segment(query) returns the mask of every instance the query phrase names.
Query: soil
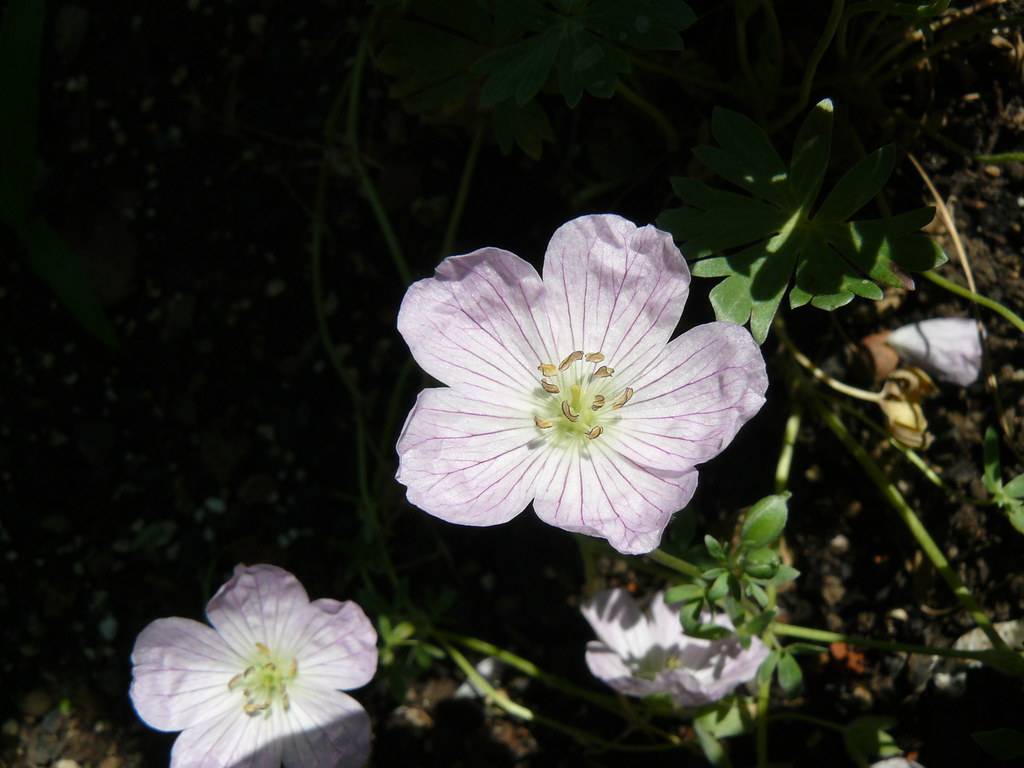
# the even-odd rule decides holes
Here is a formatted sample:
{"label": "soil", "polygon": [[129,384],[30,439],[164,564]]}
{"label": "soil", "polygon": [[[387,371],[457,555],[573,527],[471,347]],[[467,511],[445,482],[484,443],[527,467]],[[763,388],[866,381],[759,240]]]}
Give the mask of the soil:
{"label": "soil", "polygon": [[[0,645],[0,767],[127,768],[164,765],[174,735],[151,732],[136,719],[127,697],[132,642],[144,625],[163,615],[201,618],[204,603],[237,562],[273,562],[298,574],[312,595],[358,599],[374,617],[392,610],[373,546],[363,539],[354,407],[321,345],[312,302],[309,237],[326,114],[349,69],[362,21],[362,4],[325,0],[306,4],[191,2],[137,4],[128,14],[53,2],[48,25],[42,82],[40,210],[81,256],[118,334],[116,350],[89,338],[18,257],[0,261],[0,320],[5,367],[0,386]],[[399,421],[427,379],[412,369],[393,321],[404,289],[344,152],[336,154],[329,193],[324,274],[328,323],[384,451],[368,460],[383,480],[374,498],[408,604],[431,607],[442,626],[484,638],[596,691],[582,658],[589,631],[577,610],[584,577],[576,542],[525,514],[500,529],[463,529],[443,524],[406,504],[393,476],[392,434],[383,424],[392,392]],[[898,520],[831,436],[807,417],[796,444],[787,548],[802,576],[780,601],[788,620],[828,630],[947,645],[973,626]],[[668,204],[667,171],[686,171],[688,153],[667,154],[656,131],[614,102],[592,100],[554,126],[560,140],[539,163],[485,143],[454,251],[496,244],[537,262],[557,225],[585,210],[612,210],[646,223]],[[905,136],[954,210],[980,292],[1019,311],[1024,305],[1024,164],[974,164],[949,147],[989,153],[1021,148],[1024,128],[1020,80],[1002,49],[983,43],[936,63],[941,89],[914,96],[911,108],[940,117],[945,142]],[[703,758],[686,752],[637,755],[588,751],[557,730],[516,720],[465,691],[459,670],[441,660],[427,668],[387,670],[357,696],[372,715],[376,743],[373,766],[703,766]],[[965,692],[941,691],[926,660],[835,647],[820,657],[803,657],[806,685],[801,697],[776,706],[842,722],[867,713],[893,717],[897,742],[929,768],[986,764],[969,733],[1024,723],[1022,683],[987,670],[970,670]],[[464,130],[410,118],[387,94],[388,78],[369,67],[360,122],[365,152],[416,278],[433,270],[469,140]],[[886,447],[876,434],[849,419],[850,428],[897,482],[975,595],[997,621],[1024,616],[1021,538],[997,509],[952,501]],[[852,343],[869,333],[926,317],[970,314],[968,304],[921,279],[916,290],[858,304],[829,318],[810,308],[790,314],[791,331],[807,354],[832,374],[860,384]],[[701,530],[730,536],[737,512],[770,489],[787,405],[782,385],[726,453],[704,467],[693,507]],[[966,389],[943,387],[926,409],[934,441],[926,457],[961,494],[980,498],[981,435],[997,418],[990,392],[980,383]],[[987,313],[988,352],[1012,436],[1003,445],[1004,477],[1024,471],[1024,378],[1019,334],[1000,317]],[[613,739],[625,732],[623,722],[505,668],[497,682],[524,705]],[[842,765],[842,746],[834,736],[799,723],[778,723],[771,730],[772,759],[800,766]],[[897,209],[928,202],[911,164],[902,161],[893,184]],[[603,555],[597,565],[605,583],[651,585],[644,570]],[[709,281],[695,281],[683,326],[710,320]],[[751,739],[733,744],[734,765],[753,764]],[[688,147],[707,131],[696,118],[681,135]],[[19,246],[6,231],[0,241],[9,254]],[[954,259],[940,273],[962,280]]]}

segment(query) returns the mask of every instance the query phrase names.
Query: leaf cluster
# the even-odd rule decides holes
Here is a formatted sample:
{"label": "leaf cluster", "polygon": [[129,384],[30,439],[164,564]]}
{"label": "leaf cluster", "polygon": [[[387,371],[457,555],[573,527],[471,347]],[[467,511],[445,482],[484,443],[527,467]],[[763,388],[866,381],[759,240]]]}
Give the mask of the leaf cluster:
{"label": "leaf cluster", "polygon": [[1018,475],[1004,484],[1002,474],[999,452],[999,436],[994,428],[990,427],[986,430],[984,442],[984,465],[983,484],[997,506],[1006,513],[1011,523],[1018,532],[1024,533],[1024,474]]}
{"label": "leaf cluster", "polygon": [[920,230],[933,219],[934,209],[926,207],[879,219],[849,220],[882,190],[893,169],[897,152],[889,145],[868,154],[845,173],[819,203],[818,198],[828,170],[832,143],[833,106],[827,98],[816,105],[798,131],[788,163],[782,159],[766,133],[752,120],[729,110],[715,109],[710,129],[719,146],[698,146],[694,153],[706,167],[747,194],[714,188],[691,178],[674,178],[671,185],[684,206],[662,212],[657,224],[672,233],[687,257],[697,262],[692,269],[694,276],[723,279],[709,294],[718,319],[740,324],[750,323],[752,335],[763,343],[787,288],[791,309],[809,304],[829,312],[847,304],[856,296],[874,300],[882,298],[881,286],[906,287],[913,285],[905,272],[929,270],[947,260],[938,245]]}
{"label": "leaf cluster", "polygon": [[577,106],[584,93],[603,98],[613,96],[620,77],[631,70],[630,51],[682,49],[680,33],[697,19],[683,0],[549,0],[410,0],[403,3],[386,3],[401,8],[400,16],[387,24],[378,64],[395,78],[391,91],[411,112],[432,116],[451,115],[471,103],[492,111],[497,140],[507,151],[515,142],[529,155],[539,157],[543,141],[553,140],[550,120],[535,98],[551,81],[569,107]]}

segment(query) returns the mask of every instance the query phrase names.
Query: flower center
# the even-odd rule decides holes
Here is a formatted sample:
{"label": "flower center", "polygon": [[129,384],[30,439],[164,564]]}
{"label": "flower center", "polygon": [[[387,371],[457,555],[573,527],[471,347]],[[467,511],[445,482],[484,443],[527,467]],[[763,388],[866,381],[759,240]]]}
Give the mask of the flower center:
{"label": "flower center", "polygon": [[535,424],[541,430],[567,437],[596,439],[618,418],[615,412],[627,404],[634,394],[632,387],[621,388],[613,380],[614,369],[604,364],[604,356],[601,352],[585,353],[577,349],[557,364],[539,363],[541,395],[538,400],[538,411],[535,415]]}
{"label": "flower center", "polygon": [[654,646],[641,658],[628,659],[627,664],[631,669],[635,676],[653,681],[660,672],[681,667],[682,663],[674,648],[666,648],[659,646]]}
{"label": "flower center", "polygon": [[241,690],[244,698],[243,710],[248,715],[253,716],[263,713],[264,717],[269,717],[274,703],[279,702],[285,713],[291,708],[286,686],[294,681],[298,674],[298,664],[295,658],[285,661],[274,655],[268,647],[262,643],[256,643],[257,652],[245,670],[231,679],[228,684],[229,691]]}

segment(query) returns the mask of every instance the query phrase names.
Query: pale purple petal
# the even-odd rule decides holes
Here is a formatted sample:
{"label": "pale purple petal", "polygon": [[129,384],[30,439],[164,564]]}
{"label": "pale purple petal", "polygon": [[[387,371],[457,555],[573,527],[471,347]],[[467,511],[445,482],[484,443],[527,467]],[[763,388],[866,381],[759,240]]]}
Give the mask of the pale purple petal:
{"label": "pale purple petal", "polygon": [[352,601],[342,602],[331,599],[320,599],[312,602],[301,634],[288,641],[288,647],[292,649],[304,684],[327,689],[351,689],[363,686],[373,678],[377,665],[377,633],[361,608]]}
{"label": "pale purple petal", "polygon": [[591,641],[587,645],[585,657],[589,670],[594,676],[621,694],[642,697],[670,691],[663,681],[646,679],[635,676],[617,653],[603,643]]}
{"label": "pale purple petal", "polygon": [[624,658],[640,658],[645,654],[650,646],[648,622],[637,603],[626,589],[616,588],[596,593],[581,605],[581,612],[603,644]]}
{"label": "pale purple petal", "polygon": [[397,480],[406,486],[409,501],[432,515],[448,521],[468,525],[494,525],[508,521],[524,509],[532,498],[535,479],[546,463],[548,449],[539,439],[531,413],[518,411],[498,402],[492,402],[446,388],[422,391],[400,435],[397,448],[400,459]]}
{"label": "pale purple petal", "polygon": [[892,757],[872,764],[870,768],[925,768],[915,761],[910,761],[903,757]]}
{"label": "pale purple petal", "polygon": [[304,588],[294,575],[276,566],[261,564],[251,566],[237,565],[231,579],[220,588],[207,605],[207,616],[213,626],[234,650],[244,657],[249,657],[255,651],[257,642],[276,649],[281,647],[283,641],[298,632],[306,621],[309,604],[309,598]]}
{"label": "pale purple petal", "polygon": [[690,668],[681,668],[668,671],[667,674],[675,676],[680,683],[675,695],[677,702],[682,706],[698,706],[716,701],[728,695],[739,686],[753,680],[760,665],[769,654],[769,650],[759,638],[753,638],[749,648],[744,649],[735,635],[710,642],[705,646],[703,663]]}
{"label": "pale purple petal", "polygon": [[228,683],[241,667],[241,660],[212,628],[193,620],[181,618],[164,618],[150,623],[138,636],[132,652],[133,674],[130,697],[138,715],[148,726],[164,731],[182,730],[219,715],[229,708],[240,709],[228,689]]}
{"label": "pale purple petal", "polygon": [[288,713],[289,735],[283,745],[283,761],[286,768],[361,768],[369,757],[371,732],[369,716],[355,699],[341,692],[305,687],[291,689],[291,707]]}
{"label": "pale purple petal", "polygon": [[559,354],[564,356],[575,350],[603,353],[608,364],[621,373],[640,366],[657,354],[670,337],[681,315],[688,293],[690,274],[685,261],[669,234],[648,225],[641,228],[618,215],[605,214],[583,216],[564,224],[554,233],[546,252],[543,273]]}
{"label": "pale purple petal", "polygon": [[282,754],[280,735],[285,731],[280,716],[273,712],[269,717],[245,715],[240,706],[236,706],[217,717],[184,730],[175,741],[171,753],[170,768],[279,768]]}
{"label": "pale purple petal", "polygon": [[908,363],[924,369],[942,380],[962,386],[968,386],[978,379],[982,361],[982,347],[977,325],[974,320],[962,318],[936,318],[908,325],[895,330],[886,339],[886,343],[891,347]]}
{"label": "pale purple petal", "polygon": [[609,431],[610,443],[617,452],[639,464],[664,470],[680,470],[708,460],[722,451],[740,429],[763,405],[768,382],[763,356],[747,330],[731,323],[714,322],[693,328],[669,343],[662,354],[633,383],[635,395],[620,411],[620,421]]}
{"label": "pale purple petal", "polygon": [[468,395],[506,402],[518,401],[538,386],[538,364],[552,361],[558,353],[552,342],[553,336],[545,310],[545,288],[533,267],[512,253],[495,248],[485,248],[471,253],[445,259],[437,269],[434,277],[418,281],[409,288],[403,300],[398,318],[398,328],[417,362],[425,371],[449,386],[458,387]]}
{"label": "pale purple petal", "polygon": [[681,474],[660,472],[623,457],[602,444],[603,437],[589,442],[585,450],[554,451],[537,481],[534,508],[540,519],[565,530],[605,538],[613,548],[625,554],[644,554],[656,548],[672,515],[688,503],[696,489],[697,473],[689,470]]}
{"label": "pale purple petal", "polygon": [[685,637],[681,632],[680,610],[681,606],[677,604],[671,605],[665,602],[665,592],[657,592],[652,600],[647,612],[650,640],[652,644],[666,647],[679,646],[682,639],[689,643],[695,640],[702,642],[696,638]]}

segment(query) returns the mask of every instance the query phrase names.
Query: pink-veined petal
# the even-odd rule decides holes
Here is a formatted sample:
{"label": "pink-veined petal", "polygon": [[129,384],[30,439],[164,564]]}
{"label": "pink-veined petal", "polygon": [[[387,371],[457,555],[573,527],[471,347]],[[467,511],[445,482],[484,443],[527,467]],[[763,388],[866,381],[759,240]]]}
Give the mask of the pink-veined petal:
{"label": "pink-veined petal", "polygon": [[137,637],[132,653],[133,673],[130,696],[138,715],[148,726],[164,731],[182,730],[204,721],[217,718],[229,708],[242,708],[228,688],[229,681],[243,669],[244,663],[214,630],[203,624],[186,618],[163,618],[150,623]]}
{"label": "pink-veined petal", "polygon": [[739,686],[753,680],[761,664],[770,652],[759,638],[752,638],[750,648],[744,649],[735,635],[710,642],[706,647],[703,662],[695,668],[684,667],[667,671],[678,681],[677,702],[683,706],[699,706],[724,698]]}
{"label": "pink-veined petal", "polygon": [[361,768],[369,757],[371,733],[369,717],[361,705],[353,698],[342,692],[305,687],[291,688],[291,706],[287,716],[289,734],[283,745],[283,761],[286,768]]}
{"label": "pink-veined petal", "polygon": [[640,464],[666,471],[679,471],[710,459],[723,450],[739,430],[763,405],[768,382],[764,359],[759,348],[746,329],[729,323],[713,322],[693,328],[668,344],[662,355],[633,381],[634,397],[620,410],[621,415],[609,442],[616,451]]}
{"label": "pink-veined petal", "polygon": [[606,363],[621,374],[641,366],[658,353],[670,337],[681,315],[688,293],[690,274],[685,261],[669,234],[648,225],[640,228],[620,216],[605,214],[582,216],[563,225],[554,233],[546,252],[543,273],[559,354],[566,355],[575,350],[604,353]]}
{"label": "pink-veined petal", "polygon": [[398,316],[398,327],[418,364],[427,372],[443,383],[475,396],[495,398],[505,402],[520,401],[539,386],[538,364],[553,361],[557,353],[552,344],[552,332],[545,311],[545,288],[535,269],[516,255],[498,248],[484,248],[465,255],[449,257],[438,266],[434,277],[416,282],[406,292]]}
{"label": "pink-veined petal", "polygon": [[217,717],[184,730],[175,741],[171,753],[170,768],[279,768],[282,754],[281,736],[284,731],[281,716],[274,712],[268,717],[247,715],[243,712],[240,698],[236,706]]}
{"label": "pink-veined petal", "polygon": [[309,607],[309,596],[297,578],[287,571],[274,565],[237,565],[232,576],[206,604],[206,615],[212,625],[235,651],[247,659],[256,651],[256,644],[261,643],[275,650],[301,629],[307,618]]}
{"label": "pink-veined petal", "polygon": [[639,697],[665,692],[667,688],[660,681],[636,677],[618,654],[603,643],[591,641],[587,645],[585,657],[589,669],[593,675],[612,688],[622,694]]}
{"label": "pink-veined petal", "polygon": [[886,343],[891,347],[908,363],[923,368],[941,380],[967,387],[978,379],[982,361],[982,347],[977,325],[974,320],[965,318],[935,318],[904,326],[893,331],[886,339]]}
{"label": "pink-veined petal", "polygon": [[422,391],[405,424],[397,446],[400,459],[397,480],[406,486],[409,501],[424,511],[447,521],[466,525],[485,526],[506,522],[520,513],[531,500],[536,475],[545,465],[548,448],[539,437],[537,428],[530,413],[445,388]]}
{"label": "pink-veined petal", "polygon": [[585,449],[571,447],[566,450],[554,450],[536,484],[535,511],[542,520],[563,529],[607,539],[610,545],[624,554],[644,554],[656,548],[672,515],[688,503],[696,488],[697,471],[672,474],[655,471],[627,459],[604,446],[599,438],[590,442]]}
{"label": "pink-veined petal", "polygon": [[621,588],[599,591],[581,605],[581,612],[602,643],[619,655],[628,658],[640,658],[645,655],[650,646],[648,621],[634,599],[627,590]]}
{"label": "pink-veined petal", "polygon": [[377,633],[361,608],[352,601],[342,602],[331,599],[319,599],[311,603],[306,622],[300,634],[288,641],[298,663],[299,672],[305,685],[330,689],[351,689],[363,686],[373,678],[377,665]]}

